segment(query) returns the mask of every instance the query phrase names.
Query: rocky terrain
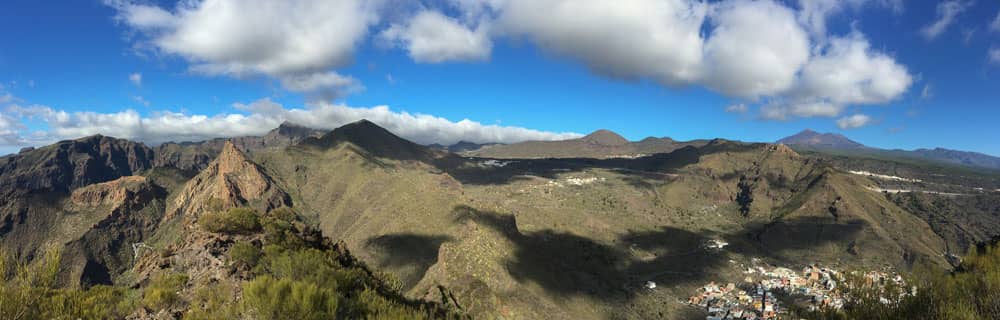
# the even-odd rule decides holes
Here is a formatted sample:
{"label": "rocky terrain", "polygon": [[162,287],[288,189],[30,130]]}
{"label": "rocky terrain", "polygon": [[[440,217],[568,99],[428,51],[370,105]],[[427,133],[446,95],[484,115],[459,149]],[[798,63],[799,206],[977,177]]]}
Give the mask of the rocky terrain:
{"label": "rocky terrain", "polygon": [[[98,136],[62,142],[0,159],[0,246],[22,261],[38,260],[49,247],[61,248],[60,282],[65,286],[111,285],[153,292],[165,275],[178,275],[180,301],[161,308],[143,307],[137,318],[179,318],[208,304],[198,298],[204,288],[226,288],[217,295],[239,300],[245,286],[266,275],[280,277],[282,256],[304,248],[328,253],[333,274],[356,272],[364,284],[388,304],[429,316],[442,316],[455,312],[476,318],[535,319],[672,318],[703,315],[683,302],[695,288],[709,281],[735,281],[742,278],[737,266],[760,262],[797,267],[817,263],[838,268],[888,268],[905,271],[921,264],[946,271],[972,245],[997,235],[996,193],[969,184],[995,182],[991,176],[945,180],[905,162],[855,162],[812,152],[800,153],[783,144],[747,143],[723,140],[684,142],[655,138],[632,143],[609,131],[598,131],[581,139],[490,146],[461,155],[409,142],[369,121],[359,121],[325,133],[284,124],[264,137],[239,138],[229,141],[163,145],[153,148],[124,140]],[[878,188],[926,190],[982,190],[973,197],[925,193],[884,194]],[[235,246],[261,255],[259,267],[239,267],[231,253]],[[338,309],[337,314],[367,314],[371,309]],[[880,175],[852,173],[858,163]],[[357,299],[355,289],[344,289],[341,299]],[[642,287],[648,281],[658,284],[656,291]]]}

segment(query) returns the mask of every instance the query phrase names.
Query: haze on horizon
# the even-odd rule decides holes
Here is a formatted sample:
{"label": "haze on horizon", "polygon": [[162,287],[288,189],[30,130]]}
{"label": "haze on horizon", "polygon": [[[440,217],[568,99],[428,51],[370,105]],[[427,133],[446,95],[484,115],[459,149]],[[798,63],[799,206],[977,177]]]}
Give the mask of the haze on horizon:
{"label": "haze on horizon", "polygon": [[322,130],[367,118],[414,142],[449,144],[462,140],[480,143],[570,139],[605,127],[633,140],[667,136],[680,140],[718,137],[748,141],[773,141],[806,129],[840,133],[869,146],[906,149],[941,147],[1000,155],[1000,145],[986,137],[997,136],[997,68],[1000,62],[1000,4],[980,1],[905,2],[900,0],[726,1],[658,0],[572,2],[561,0],[307,1],[164,1],[94,0],[55,4],[13,0],[0,6],[0,154],[97,133],[151,143],[263,134],[286,120]]}

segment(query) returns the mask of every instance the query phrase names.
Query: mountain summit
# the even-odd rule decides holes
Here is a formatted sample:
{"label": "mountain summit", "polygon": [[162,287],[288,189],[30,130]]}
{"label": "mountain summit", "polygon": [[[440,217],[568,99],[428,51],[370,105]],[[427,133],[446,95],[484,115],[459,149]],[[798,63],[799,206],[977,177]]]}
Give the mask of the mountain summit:
{"label": "mountain summit", "polygon": [[344,142],[348,142],[376,156],[398,159],[426,159],[431,151],[425,147],[402,138],[366,119],[363,119],[337,128],[316,140],[311,140],[312,144],[328,147],[336,146]]}
{"label": "mountain summit", "polygon": [[243,152],[239,151],[233,143],[227,141],[216,159],[209,164],[206,169],[187,182],[183,190],[175,199],[173,204],[174,210],[168,209],[168,214],[179,214],[183,215],[196,214],[211,206],[211,202],[218,201],[225,207],[235,207],[248,205],[266,210],[282,206],[289,206],[291,201],[288,195],[276,185],[269,175],[259,166],[249,160]]}
{"label": "mountain summit", "polygon": [[779,140],[776,142],[788,145],[810,146],[819,148],[840,149],[846,149],[865,148],[863,144],[854,141],[840,134],[830,133],[821,133],[808,129],[799,133]]}
{"label": "mountain summit", "polygon": [[616,146],[625,145],[629,143],[629,141],[620,135],[610,130],[600,129],[580,139],[595,144],[609,146]]}

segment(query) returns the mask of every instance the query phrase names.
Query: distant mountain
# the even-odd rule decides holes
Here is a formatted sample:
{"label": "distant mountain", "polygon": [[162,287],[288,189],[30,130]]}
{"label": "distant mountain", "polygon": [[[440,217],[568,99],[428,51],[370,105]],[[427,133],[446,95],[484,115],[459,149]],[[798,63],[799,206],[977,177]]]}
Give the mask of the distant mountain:
{"label": "distant mountain", "polygon": [[809,146],[819,148],[846,149],[866,148],[863,144],[851,140],[841,134],[829,133],[820,133],[807,129],[799,133],[779,140],[776,142],[790,145]]}
{"label": "distant mountain", "polygon": [[154,151],[141,143],[99,135],[94,135],[74,140],[64,140],[51,145],[21,152],[17,154],[0,157],[0,196],[10,193],[28,193],[38,191],[49,191],[66,192],[76,188],[95,183],[109,181],[153,167]]}
{"label": "distant mountain", "polygon": [[304,139],[303,144],[327,147],[335,147],[348,142],[375,156],[397,159],[429,159],[433,149],[423,146],[402,138],[368,120],[363,119],[337,128],[318,138]]}
{"label": "distant mountain", "polygon": [[156,153],[155,166],[169,166],[188,171],[199,171],[205,168],[211,160],[217,156],[227,142],[231,142],[239,151],[250,153],[268,149],[277,149],[297,144],[306,138],[323,136],[327,131],[306,127],[286,121],[262,136],[248,136],[228,138],[219,138],[196,142],[164,143],[155,148]]}
{"label": "distant mountain", "polygon": [[[221,297],[238,297],[265,276],[292,278],[294,273],[328,272],[317,284],[351,307],[372,299],[433,308],[453,304],[470,318],[496,318],[512,314],[524,318],[601,319],[620,314],[624,318],[686,318],[687,311],[661,301],[682,299],[708,281],[739,282],[742,268],[728,262],[756,259],[773,264],[817,263],[847,270],[889,266],[901,269],[920,263],[948,267],[945,256],[1000,234],[999,193],[985,192],[959,197],[930,193],[894,195],[876,190],[914,187],[834,168],[831,161],[816,161],[781,144],[747,143],[724,140],[678,142],[668,138],[647,138],[633,143],[608,130],[577,139],[492,146],[482,149],[587,158],[495,160],[465,158],[410,142],[369,121],[357,121],[316,137],[307,130],[278,132],[282,136],[306,137],[272,143],[248,138],[256,153],[243,152],[237,142],[173,144],[182,151],[214,152],[206,163],[180,162],[138,142],[97,136],[65,141],[0,160],[0,247],[31,263],[51,247],[62,250],[60,281],[67,286],[110,284],[148,295],[164,275],[176,275],[178,305],[143,311],[180,316],[200,305],[204,287]],[[238,232],[215,230],[204,223],[223,217],[247,226]],[[635,294],[647,280],[675,290]],[[250,207],[252,216],[221,212],[230,207]],[[201,167],[194,175],[172,169],[174,165]],[[379,278],[383,271],[394,276],[391,291]],[[634,159],[629,156],[673,148],[677,150]],[[726,242],[724,250],[707,249],[706,244]],[[247,250],[253,261],[243,261],[236,249]],[[879,171],[911,178],[900,171]]]}
{"label": "distant mountain", "polygon": [[686,146],[704,146],[708,141],[699,140],[684,142],[675,141],[669,138],[658,138],[650,137],[637,142],[631,142],[613,131],[601,129],[580,138],[556,141],[530,141],[506,145],[485,146],[477,150],[465,152],[466,155],[495,158],[523,158],[527,159],[538,158],[609,158],[630,157],[671,152]]}
{"label": "distant mountain", "polygon": [[462,140],[454,144],[447,146],[435,143],[427,146],[436,149],[444,150],[455,153],[460,153],[474,151],[486,147],[498,145],[503,145],[500,143],[476,143]]}
{"label": "distant mountain", "polygon": [[972,167],[995,169],[1000,169],[1000,158],[980,153],[939,148],[931,149],[901,150],[897,149],[891,150],[867,147],[840,134],[830,133],[820,133],[807,129],[799,133],[776,141],[796,148],[829,153],[832,152],[840,154],[847,153],[851,155],[893,159],[909,159]]}
{"label": "distant mountain", "polygon": [[955,164],[970,166],[996,169],[1000,169],[1000,158],[976,152],[961,151],[941,148],[933,149],[919,149],[912,151],[905,151],[922,158]]}

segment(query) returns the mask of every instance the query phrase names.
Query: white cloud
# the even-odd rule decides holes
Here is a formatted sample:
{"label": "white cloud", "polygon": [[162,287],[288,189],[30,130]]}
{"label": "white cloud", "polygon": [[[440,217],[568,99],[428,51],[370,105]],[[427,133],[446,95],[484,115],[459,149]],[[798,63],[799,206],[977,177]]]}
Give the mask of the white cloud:
{"label": "white cloud", "polygon": [[[581,137],[576,133],[556,133],[509,126],[489,125],[466,119],[454,121],[430,115],[394,111],[385,106],[367,107],[353,107],[340,104],[322,103],[303,108],[287,108],[268,99],[262,99],[248,104],[236,103],[233,107],[247,113],[223,113],[212,115],[192,114],[164,111],[145,116],[132,109],[114,113],[70,112],[43,106],[8,106],[0,118],[0,147],[20,146],[30,144],[47,144],[63,139],[76,138],[100,133],[105,135],[136,140],[154,144],[170,141],[196,141],[220,137],[261,135],[274,128],[285,120],[315,128],[330,129],[362,119],[368,119],[403,137],[419,143],[430,143],[453,144],[459,141],[511,143],[528,140],[555,140]],[[45,131],[31,133],[25,132],[19,118],[38,120],[46,124],[49,128]],[[26,140],[26,136],[33,136],[32,140]]]}
{"label": "white cloud", "polygon": [[140,73],[133,73],[128,76],[130,82],[137,86],[142,86],[142,74]]}
{"label": "white cloud", "polygon": [[283,87],[288,90],[313,95],[325,100],[331,99],[351,93],[358,92],[364,90],[364,86],[357,80],[351,77],[341,75],[333,71],[324,73],[310,73],[298,75],[294,75],[282,76],[280,79]]}
{"label": "white cloud", "polygon": [[[263,74],[279,81],[285,89],[328,100],[364,88],[353,78],[334,71],[351,63],[355,48],[367,38],[370,27],[386,26],[377,37],[404,49],[416,62],[487,61],[497,38],[524,39],[550,54],[579,62],[598,75],[619,79],[637,80],[648,79],[667,86],[703,86],[744,103],[761,105],[762,119],[817,116],[837,117],[847,106],[889,103],[906,92],[913,81],[907,69],[891,56],[873,47],[858,30],[846,35],[828,34],[827,19],[847,8],[884,7],[900,13],[904,8],[901,0],[800,0],[797,8],[775,0],[725,0],[716,2],[689,0],[578,1],[572,0],[452,0],[420,5],[380,6],[381,1],[348,0],[340,1],[308,0],[273,1],[259,0],[188,0],[168,9],[121,0],[106,0],[118,10],[119,19],[147,37],[145,43],[164,53],[185,58],[195,73],[241,77]],[[940,21],[927,28],[936,38],[970,2],[952,1],[938,7]]]}
{"label": "white cloud", "polygon": [[913,78],[905,67],[897,63],[891,56],[871,50],[869,41],[859,33],[854,32],[847,36],[831,39],[830,43],[821,54],[814,56],[802,70],[800,84],[790,95],[796,98],[815,99],[825,100],[837,104],[878,104],[888,102],[903,94],[913,82]]}
{"label": "white cloud", "polygon": [[729,113],[745,113],[749,110],[748,109],[747,105],[744,103],[739,103],[735,104],[732,104],[726,107],[725,111]]}
{"label": "white cloud", "polygon": [[921,29],[921,33],[927,40],[933,40],[946,31],[948,27],[952,24],[957,16],[969,8],[972,4],[971,2],[967,2],[960,0],[951,0],[938,3],[936,10],[936,18],[934,22]]}
{"label": "white cloud", "polygon": [[703,53],[703,40],[700,33],[708,8],[704,3],[685,0],[639,0],[624,2],[612,1],[536,0],[512,0],[504,2],[494,9],[500,14],[495,23],[498,32],[510,36],[527,38],[544,50],[579,61],[595,72],[610,77],[627,79],[650,78],[667,85],[685,85],[697,81],[701,76]]}
{"label": "white cloud", "polygon": [[799,9],[798,18],[801,23],[809,30],[812,36],[821,42],[827,35],[826,24],[826,20],[830,17],[842,11],[846,8],[857,10],[867,6],[883,7],[889,9],[896,14],[900,14],[904,9],[903,0],[798,0]]}
{"label": "white cloud", "polygon": [[414,61],[424,63],[438,63],[448,61],[482,61],[488,59],[492,48],[492,42],[487,32],[487,24],[481,24],[474,30],[454,19],[435,11],[420,11],[404,25],[394,24],[380,34],[381,38],[406,49],[409,55]]}
{"label": "white cloud", "polygon": [[817,101],[786,102],[775,102],[761,106],[761,118],[767,120],[787,120],[791,118],[826,117],[835,117],[841,113],[845,108],[843,105],[831,103],[826,101]]}
{"label": "white cloud", "polygon": [[870,124],[872,120],[869,116],[862,114],[856,114],[841,118],[836,121],[837,126],[842,129],[846,130],[858,128]]}
{"label": "white cloud", "polygon": [[906,67],[887,54],[873,48],[866,38],[857,30],[845,35],[830,35],[827,31],[827,19],[847,8],[858,10],[865,7],[885,7],[898,14],[904,8],[900,0],[832,0],[800,1],[798,10],[772,0],[730,0],[718,2],[706,2],[687,0],[638,0],[625,2],[605,1],[583,2],[568,0],[498,0],[494,1],[456,0],[465,21],[490,23],[492,35],[527,39],[545,51],[581,62],[597,74],[619,79],[651,79],[668,86],[701,85],[728,96],[742,99],[744,104],[762,102],[761,117],[767,119],[786,119],[794,117],[836,117],[849,105],[884,104],[906,93],[913,80]]}
{"label": "white cloud", "polygon": [[[209,75],[225,75],[237,77],[262,74],[282,80],[282,84],[293,84],[288,90],[299,90],[304,81],[312,91],[320,91],[315,85],[323,84],[340,85],[344,81],[329,81],[331,69],[344,66],[351,62],[356,45],[363,40],[370,26],[378,21],[375,8],[377,1],[350,0],[333,1],[313,0],[270,1],[266,0],[211,0],[182,2],[172,11],[124,0],[108,0],[108,4],[117,9],[119,19],[147,36],[149,44],[162,52],[183,57],[189,62],[192,71]],[[325,88],[329,92],[338,88]]]}
{"label": "white cloud", "polygon": [[925,84],[922,90],[921,91],[921,99],[930,99],[934,94],[933,87],[929,84]]}
{"label": "white cloud", "polygon": [[994,47],[989,49],[988,54],[988,59],[990,63],[996,64],[1000,64],[1000,48]]}
{"label": "white cloud", "polygon": [[705,69],[707,85],[729,95],[754,100],[761,96],[778,94],[791,88],[795,84],[797,72],[808,62],[810,54],[809,39],[807,34],[797,22],[793,11],[776,3],[768,1],[732,1],[721,6],[713,18],[715,26],[705,46]]}

